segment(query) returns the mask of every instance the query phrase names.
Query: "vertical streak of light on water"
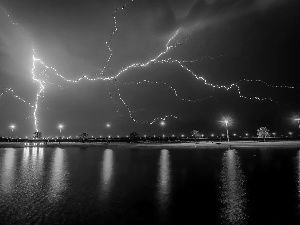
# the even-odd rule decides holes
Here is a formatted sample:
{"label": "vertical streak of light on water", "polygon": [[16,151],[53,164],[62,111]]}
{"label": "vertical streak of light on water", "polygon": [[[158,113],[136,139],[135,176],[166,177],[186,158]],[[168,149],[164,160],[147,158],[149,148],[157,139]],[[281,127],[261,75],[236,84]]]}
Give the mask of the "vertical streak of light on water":
{"label": "vertical streak of light on water", "polygon": [[[37,147],[33,147],[32,149],[31,158],[30,163],[31,161],[32,167],[30,168],[34,169],[32,168],[36,168],[37,160],[37,156],[38,148]],[[35,172],[37,171],[32,171]]]}
{"label": "vertical streak of light on water", "polygon": [[32,193],[32,194],[39,190],[36,189],[38,188],[42,188],[38,185],[41,184],[41,180],[43,177],[44,170],[43,169],[43,160],[44,162],[43,153],[43,148],[36,147],[32,147],[32,149],[28,148],[30,147],[25,147],[23,150],[22,163],[21,178],[23,187],[28,193]]}
{"label": "vertical streak of light on water", "polygon": [[49,193],[48,197],[51,202],[58,201],[61,197],[62,192],[66,190],[67,186],[67,169],[66,171],[67,166],[67,162],[65,159],[65,150],[60,148],[56,148],[54,153],[51,167],[51,171],[49,188]]}
{"label": "vertical streak of light on water", "polygon": [[35,157],[36,163],[35,172],[36,170],[36,178],[38,182],[41,182],[42,176],[43,178],[44,171],[43,166],[44,168],[44,159],[43,155],[44,149],[42,147],[38,147],[37,150],[37,157]]}
{"label": "vertical streak of light on water", "polygon": [[16,150],[12,148],[7,148],[5,152],[5,154],[2,164],[1,162],[2,168],[1,167],[2,174],[0,174],[1,179],[1,183],[0,183],[2,191],[7,194],[8,193],[10,193],[13,189],[13,183],[15,179],[15,152]]}
{"label": "vertical streak of light on water", "polygon": [[43,148],[37,147],[33,147],[32,149],[30,161],[30,167],[28,168],[30,171],[30,175],[32,182],[31,182],[33,186],[37,187],[41,182],[41,181],[43,174]]}
{"label": "vertical streak of light on water", "polygon": [[44,148],[40,147],[38,149],[38,158],[39,162],[41,160],[43,160],[44,152]]}
{"label": "vertical streak of light on water", "polygon": [[21,169],[20,174],[21,175],[20,177],[22,188],[22,190],[26,192],[26,193],[28,197],[28,183],[29,185],[31,180],[30,175],[30,148],[28,147],[24,147],[22,155]]}
{"label": "vertical streak of light on water", "polygon": [[298,199],[298,207],[300,210],[300,150],[298,150],[297,157],[297,185],[298,197],[297,195]]}
{"label": "vertical streak of light on water", "polygon": [[222,160],[221,183],[221,198],[220,200],[222,204],[221,214],[221,218],[222,224],[226,224],[235,225],[245,224],[247,218],[246,213],[246,207],[247,203],[246,196],[246,192],[244,187],[245,183],[245,177],[240,167],[240,162],[239,157],[235,149],[228,149],[224,154]]}
{"label": "vertical streak of light on water", "polygon": [[103,199],[107,199],[111,190],[112,182],[114,171],[114,154],[113,150],[110,149],[106,149],[103,154],[102,170],[101,177],[101,187],[100,198]]}
{"label": "vertical streak of light on water", "polygon": [[159,166],[159,172],[157,180],[158,188],[158,201],[160,208],[162,212],[168,211],[167,210],[169,204],[170,196],[171,182],[171,178],[170,173],[171,173],[170,164],[170,159],[169,150],[165,149],[164,149],[160,151]]}
{"label": "vertical streak of light on water", "polygon": [[30,152],[29,147],[25,147],[23,150],[22,166],[23,167],[22,172],[22,173],[26,172],[24,171],[26,168],[28,163]]}

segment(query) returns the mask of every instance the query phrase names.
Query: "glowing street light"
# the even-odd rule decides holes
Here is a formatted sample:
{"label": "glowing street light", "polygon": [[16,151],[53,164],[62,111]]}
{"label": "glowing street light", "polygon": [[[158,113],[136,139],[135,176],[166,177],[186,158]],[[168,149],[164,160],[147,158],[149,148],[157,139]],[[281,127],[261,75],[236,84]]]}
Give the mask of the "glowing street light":
{"label": "glowing street light", "polygon": [[164,120],[163,119],[160,123],[161,126],[165,126],[166,124]]}
{"label": "glowing street light", "polygon": [[223,118],[223,120],[221,122],[225,124],[226,128],[227,136],[227,140],[229,143],[229,137],[228,126],[230,126],[232,122],[231,118],[229,117],[227,118]]}
{"label": "glowing street light", "polygon": [[300,130],[300,116],[298,115],[297,116],[296,115],[294,119],[298,124]]}
{"label": "glowing street light", "polygon": [[110,128],[111,125],[108,123],[106,125],[107,128]]}
{"label": "glowing street light", "polygon": [[61,134],[61,132],[64,127],[61,123],[60,125],[59,123],[58,128],[60,132]]}
{"label": "glowing street light", "polygon": [[11,124],[9,127],[11,129],[12,133],[16,127],[14,124]]}

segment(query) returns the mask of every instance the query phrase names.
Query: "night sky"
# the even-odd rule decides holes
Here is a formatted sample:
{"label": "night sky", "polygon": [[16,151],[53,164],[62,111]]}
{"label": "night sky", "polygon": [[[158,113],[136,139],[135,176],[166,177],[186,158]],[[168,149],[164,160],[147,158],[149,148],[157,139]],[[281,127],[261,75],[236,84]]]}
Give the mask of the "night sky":
{"label": "night sky", "polygon": [[[255,135],[258,128],[265,125],[272,132],[285,135],[290,131],[300,135],[299,129],[292,118],[300,112],[300,88],[274,87],[279,86],[300,87],[300,53],[300,4],[298,0],[247,0],[242,1],[224,0],[137,0],[125,5],[124,9],[115,11],[118,7],[122,8],[127,1],[115,0],[50,0],[0,0],[0,94],[10,88],[14,89],[14,94],[30,103],[33,107],[14,97],[10,91],[0,97],[0,136],[12,135],[8,125],[16,124],[13,135],[18,137],[31,136],[35,130],[34,115],[34,104],[41,85],[32,78],[33,58],[33,47],[35,51],[35,57],[41,59],[48,67],[53,67],[66,79],[75,80],[85,75],[95,78],[116,76],[124,67],[137,63],[146,63],[165,51],[168,40],[179,30],[169,47],[181,42],[158,59],[165,59],[195,61],[182,63],[193,73],[206,79],[207,83],[228,86],[238,81],[239,91],[236,85],[228,90],[207,85],[177,63],[153,63],[146,67],[130,68],[115,79],[90,81],[84,78],[78,83],[67,82],[50,69],[40,75],[45,67],[37,62],[34,72],[45,88],[39,98],[36,113],[38,121],[37,127],[44,137],[61,135],[68,136],[75,136],[85,132],[92,136],[125,136],[134,131],[142,135],[182,135],[189,135],[194,128],[207,135],[213,133],[220,135],[225,129],[219,122],[223,116],[230,116],[234,122],[230,128],[231,133]],[[160,126],[160,119],[151,124],[134,122],[127,111],[129,106],[133,118],[141,122],[152,122],[155,118],[163,118],[167,115],[174,115],[165,119],[166,126]],[[112,58],[106,66],[110,52],[106,44],[107,40],[112,52]],[[114,35],[114,19],[111,15],[115,15],[118,29]],[[65,126],[60,135],[57,127],[61,122]],[[270,85],[259,82],[248,82],[243,79],[260,80]],[[256,97],[267,100],[247,99]],[[104,66],[104,75],[99,74]],[[137,84],[141,80],[151,81]],[[108,129],[106,123],[111,125]]]}

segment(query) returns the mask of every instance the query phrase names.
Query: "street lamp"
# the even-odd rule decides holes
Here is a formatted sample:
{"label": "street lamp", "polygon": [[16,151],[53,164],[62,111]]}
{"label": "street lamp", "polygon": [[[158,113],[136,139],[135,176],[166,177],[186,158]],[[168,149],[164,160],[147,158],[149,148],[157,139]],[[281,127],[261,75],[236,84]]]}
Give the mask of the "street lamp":
{"label": "street lamp", "polygon": [[227,140],[229,143],[229,136],[228,127],[231,123],[231,119],[229,118],[224,118],[221,122],[225,124],[227,135]]}
{"label": "street lamp", "polygon": [[111,126],[108,122],[106,125],[107,129],[108,128]]}
{"label": "street lamp", "polygon": [[298,124],[300,130],[300,116],[298,114],[294,119]]}
{"label": "street lamp", "polygon": [[61,134],[61,132],[64,127],[61,123],[60,125],[59,123],[58,128],[60,132]]}
{"label": "street lamp", "polygon": [[9,126],[12,132],[13,132],[15,128],[16,128],[14,124],[13,124]]}

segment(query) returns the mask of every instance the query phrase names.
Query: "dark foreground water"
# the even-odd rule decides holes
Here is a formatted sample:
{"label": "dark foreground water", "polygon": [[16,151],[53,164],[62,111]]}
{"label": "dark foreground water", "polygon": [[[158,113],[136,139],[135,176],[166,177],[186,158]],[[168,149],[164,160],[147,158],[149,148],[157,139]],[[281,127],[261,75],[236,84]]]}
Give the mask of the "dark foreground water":
{"label": "dark foreground water", "polygon": [[155,149],[149,148],[133,149],[117,147],[106,149],[102,147],[68,148],[10,148],[0,149],[0,224],[184,224],[300,224],[300,149],[238,149],[234,150],[218,149]]}

